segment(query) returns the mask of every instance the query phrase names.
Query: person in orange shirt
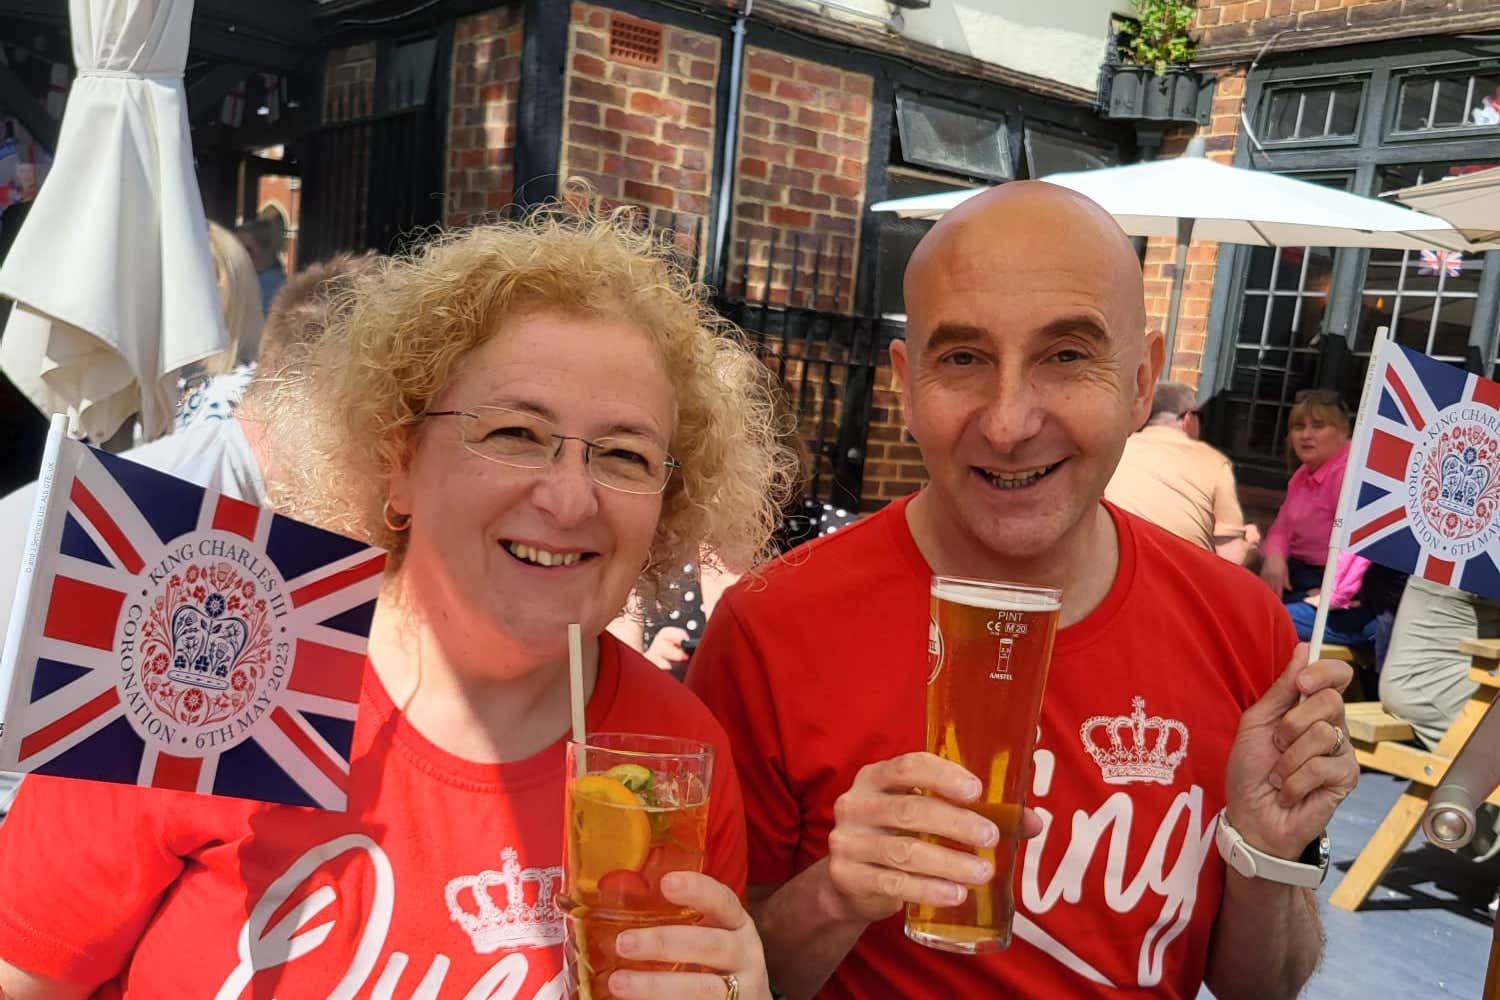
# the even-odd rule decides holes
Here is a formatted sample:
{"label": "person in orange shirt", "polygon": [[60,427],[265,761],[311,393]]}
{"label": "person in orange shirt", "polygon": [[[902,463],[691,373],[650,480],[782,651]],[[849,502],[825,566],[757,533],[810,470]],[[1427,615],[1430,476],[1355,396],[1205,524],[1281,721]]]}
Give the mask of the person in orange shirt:
{"label": "person in orange shirt", "polygon": [[1194,389],[1182,383],[1167,382],[1156,385],[1148,424],[1128,438],[1118,466],[1105,491],[1106,500],[1236,564],[1243,564],[1251,549],[1237,493],[1232,465],[1225,455],[1199,439],[1200,426]]}

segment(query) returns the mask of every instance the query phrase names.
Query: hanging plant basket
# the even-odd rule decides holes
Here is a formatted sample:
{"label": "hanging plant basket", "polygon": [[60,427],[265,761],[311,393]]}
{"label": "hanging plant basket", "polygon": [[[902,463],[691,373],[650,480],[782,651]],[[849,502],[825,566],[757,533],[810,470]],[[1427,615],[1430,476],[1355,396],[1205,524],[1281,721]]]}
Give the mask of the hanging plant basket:
{"label": "hanging plant basket", "polygon": [[1188,67],[1166,67],[1159,73],[1151,66],[1131,65],[1114,65],[1106,67],[1102,85],[1105,91],[1101,96],[1105,117],[1116,120],[1161,122],[1208,125],[1215,80]]}

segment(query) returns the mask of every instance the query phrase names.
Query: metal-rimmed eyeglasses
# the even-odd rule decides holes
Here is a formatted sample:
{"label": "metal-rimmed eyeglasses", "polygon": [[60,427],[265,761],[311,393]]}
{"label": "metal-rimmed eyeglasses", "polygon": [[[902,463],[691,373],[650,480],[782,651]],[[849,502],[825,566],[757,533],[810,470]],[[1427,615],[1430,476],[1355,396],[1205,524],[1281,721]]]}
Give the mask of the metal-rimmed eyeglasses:
{"label": "metal-rimmed eyeglasses", "polygon": [[470,453],[508,467],[533,470],[547,467],[561,455],[565,443],[573,439],[583,444],[585,465],[593,482],[606,488],[627,494],[648,495],[663,493],[673,470],[682,467],[661,445],[647,438],[633,436],[611,437],[595,440],[559,433],[554,423],[536,414],[487,404],[464,410],[427,411],[426,417],[455,417],[461,421],[463,442]]}

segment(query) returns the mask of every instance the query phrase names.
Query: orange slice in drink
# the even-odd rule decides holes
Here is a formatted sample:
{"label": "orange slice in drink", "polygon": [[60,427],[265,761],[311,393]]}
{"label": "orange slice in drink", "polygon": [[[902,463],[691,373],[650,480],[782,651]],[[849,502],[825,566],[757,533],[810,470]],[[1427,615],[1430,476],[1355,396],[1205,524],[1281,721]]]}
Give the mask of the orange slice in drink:
{"label": "orange slice in drink", "polygon": [[572,836],[577,855],[573,876],[580,891],[590,893],[597,891],[599,878],[615,870],[639,871],[648,856],[652,839],[650,822],[640,799],[620,781],[603,775],[586,775],[573,780],[570,787]]}

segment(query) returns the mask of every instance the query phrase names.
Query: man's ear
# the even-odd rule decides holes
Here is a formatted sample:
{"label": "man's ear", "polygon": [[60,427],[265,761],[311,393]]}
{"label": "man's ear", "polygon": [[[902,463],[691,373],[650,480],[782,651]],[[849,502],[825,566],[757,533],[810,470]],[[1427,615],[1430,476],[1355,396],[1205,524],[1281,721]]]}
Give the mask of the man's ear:
{"label": "man's ear", "polygon": [[1159,330],[1148,330],[1145,335],[1145,340],[1141,363],[1138,367],[1134,386],[1135,396],[1133,403],[1135,422],[1136,427],[1143,426],[1149,417],[1156,384],[1161,377],[1165,360],[1165,349],[1163,333]]}
{"label": "man's ear", "polygon": [[900,398],[903,421],[909,434],[915,439],[911,409],[912,391],[907,344],[905,340],[893,339],[889,346],[889,350],[893,372],[897,381]]}

